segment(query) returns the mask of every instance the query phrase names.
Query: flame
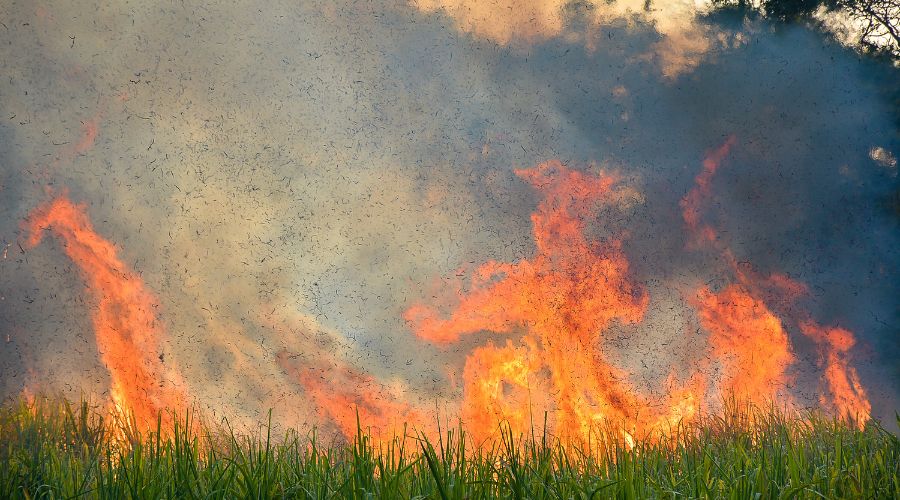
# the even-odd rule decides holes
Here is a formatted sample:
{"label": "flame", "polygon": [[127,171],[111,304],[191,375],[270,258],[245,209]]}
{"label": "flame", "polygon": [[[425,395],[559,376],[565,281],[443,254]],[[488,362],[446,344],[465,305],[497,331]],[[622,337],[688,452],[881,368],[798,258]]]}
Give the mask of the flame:
{"label": "flame", "polygon": [[274,330],[284,346],[275,353],[275,364],[288,381],[300,388],[311,404],[306,405],[312,410],[305,418],[312,418],[315,425],[338,431],[349,441],[356,439],[359,429],[378,442],[408,437],[406,433],[423,432],[432,437],[432,423],[421,408],[409,403],[405,388],[400,385],[382,381],[346,360],[357,358],[353,354],[355,347],[337,332],[324,327],[314,318],[295,311],[283,305],[271,304],[271,311],[260,316],[261,325]]}
{"label": "flame", "polygon": [[785,387],[789,381],[786,371],[795,360],[790,341],[781,319],[771,309],[763,298],[765,289],[801,290],[803,286],[780,274],[768,279],[756,275],[748,264],[739,264],[732,251],[719,237],[715,228],[702,220],[705,206],[712,195],[712,182],[718,170],[736,143],[736,136],[730,136],[721,146],[707,153],[693,187],[681,201],[682,215],[690,238],[688,248],[694,250],[710,248],[720,253],[737,282],[716,293],[704,286],[698,289],[692,301],[697,310],[701,325],[709,334],[708,341],[713,361],[718,362],[721,372],[717,388],[720,396],[733,397],[742,402],[763,406],[787,397]]}
{"label": "flame", "polygon": [[[782,388],[791,381],[785,374],[787,368],[796,361],[784,325],[784,320],[793,320],[804,334],[819,344],[820,356],[819,365],[825,367],[824,375],[832,397],[830,402],[823,393],[820,397],[820,404],[834,408],[838,417],[848,417],[862,426],[870,416],[871,407],[856,371],[849,363],[849,352],[855,343],[854,334],[846,329],[822,326],[809,319],[808,313],[794,306],[801,297],[809,293],[806,285],[780,273],[762,276],[755,272],[750,263],[738,263],[731,249],[721,242],[714,228],[702,222],[703,206],[712,195],[711,184],[714,176],[736,142],[732,135],[718,148],[710,152],[704,160],[702,172],[695,177],[695,186],[681,201],[683,219],[694,240],[690,246],[695,249],[705,246],[717,249],[727,263],[737,282],[716,295],[704,287],[698,291],[696,303],[703,327],[710,332],[710,342],[714,355],[723,365],[722,388],[739,398],[757,404],[776,401]],[[788,317],[779,318],[769,306],[780,306]],[[781,395],[782,401],[790,402],[788,396]]]}
{"label": "flame", "polygon": [[761,406],[778,399],[781,391],[788,381],[785,371],[795,360],[788,337],[779,318],[773,314],[765,304],[740,285],[730,285],[716,295],[705,287],[700,291],[696,303],[702,326],[710,333],[709,342],[713,356],[723,366],[719,388],[722,393],[732,395],[739,400]]}
{"label": "flame", "polygon": [[112,401],[116,408],[132,416],[139,427],[148,428],[155,426],[159,412],[166,424],[172,418],[165,410],[170,409],[177,410],[184,407],[185,396],[177,378],[167,372],[161,352],[161,343],[166,333],[155,315],[156,297],[146,289],[142,279],[119,259],[114,245],[96,233],[88,217],[85,206],[72,203],[66,195],[61,195],[50,202],[35,209],[26,221],[23,228],[28,232],[27,246],[33,247],[39,244],[47,230],[63,244],[63,250],[78,268],[87,285],[87,290],[97,303],[92,318],[98,349],[110,375]]}
{"label": "flame", "polygon": [[462,418],[467,424],[467,430],[475,442],[484,442],[492,437],[500,422],[504,423],[516,435],[525,435],[533,428],[532,409],[536,407],[546,409],[549,402],[540,396],[547,394],[547,382],[538,375],[542,362],[532,341],[516,348],[509,339],[504,347],[496,347],[492,344],[477,348],[468,356],[464,371],[464,400],[461,413]]}
{"label": "flame", "polygon": [[300,358],[283,349],[275,356],[279,367],[301,385],[319,409],[331,420],[346,439],[351,440],[356,437],[360,429],[376,439],[383,440],[404,437],[405,424],[423,426],[426,421],[421,411],[408,404],[375,378],[366,374],[326,353],[306,353],[301,362],[295,361]]}
{"label": "flame", "polygon": [[594,177],[566,168],[558,162],[548,162],[532,170],[519,170],[515,172],[546,195],[532,218],[537,252],[533,259],[512,264],[489,262],[479,267],[472,278],[471,289],[448,319],[441,319],[436,311],[424,304],[415,304],[403,314],[418,336],[440,344],[455,342],[461,335],[486,330],[508,334],[517,325],[530,324],[546,341],[556,337],[572,337],[584,342],[596,340],[598,332],[615,318],[630,324],[640,321],[647,302],[647,294],[627,280],[628,264],[621,250],[621,241],[615,240],[603,245],[588,241],[584,234],[584,221],[609,192],[617,179],[606,175]]}
{"label": "flame", "polygon": [[790,369],[797,361],[787,328],[800,322],[804,332],[822,344],[822,362],[837,412],[854,416],[868,414],[869,406],[855,370],[849,366],[848,353],[854,338],[848,330],[810,326],[807,314],[792,306],[809,291],[806,285],[778,272],[765,277],[754,271],[751,263],[740,262],[713,225],[704,221],[705,206],[713,194],[713,179],[737,141],[733,136],[707,154],[694,185],[680,203],[692,250],[709,250],[721,256],[733,281],[716,291],[702,285],[689,295],[687,303],[695,308],[702,329],[708,334],[709,363],[704,362],[680,384],[673,369],[669,377],[667,394],[654,400],[637,393],[629,380],[629,373],[613,365],[601,348],[604,331],[615,322],[628,325],[642,322],[650,295],[629,277],[629,263],[621,247],[625,234],[602,241],[589,239],[587,224],[602,205],[616,202],[619,178],[605,173],[594,175],[567,168],[557,161],[546,162],[535,168],[515,171],[543,196],[531,218],[536,252],[530,258],[512,263],[489,261],[472,271],[467,287],[457,287],[457,302],[445,315],[434,305],[413,302],[403,316],[418,337],[445,346],[477,332],[521,336],[520,346],[509,339],[502,348],[489,343],[470,352],[465,363],[461,416],[470,433],[479,441],[488,440],[503,421],[513,432],[526,433],[537,410],[546,410],[553,432],[569,438],[590,439],[592,429],[601,425],[618,424],[623,442],[649,437],[694,420],[703,412],[708,397],[731,398],[757,406],[777,403],[793,407]]}
{"label": "flame", "polygon": [[855,344],[854,334],[846,329],[834,327],[824,327],[810,321],[805,321],[800,324],[801,331],[819,345],[820,358],[818,363],[825,366],[825,378],[832,398],[829,402],[824,394],[820,396],[820,400],[823,405],[830,405],[840,417],[844,417],[856,422],[862,428],[870,417],[871,411],[871,405],[860,382],[856,369],[850,365],[850,350]]}
{"label": "flame", "polygon": [[489,346],[475,350],[468,358],[464,374],[465,385],[463,413],[468,429],[477,428],[483,438],[502,421],[508,421],[514,430],[524,427],[531,410],[521,402],[522,395],[510,395],[500,388],[504,385],[521,390],[539,386],[552,403],[555,432],[571,438],[586,439],[595,426],[617,421],[632,427],[626,437],[643,432],[650,423],[692,415],[690,396],[679,392],[662,410],[656,410],[632,388],[626,372],[612,365],[600,348],[603,331],[615,321],[628,325],[641,322],[649,299],[647,292],[629,280],[629,264],[623,253],[621,237],[604,242],[592,241],[586,237],[586,223],[601,205],[615,199],[613,189],[619,179],[606,173],[595,176],[570,169],[553,160],[532,169],[515,171],[544,196],[531,218],[536,249],[534,257],[514,263],[487,262],[475,271],[469,290],[446,319],[428,305],[417,303],[408,308],[404,316],[418,336],[439,344],[455,342],[463,335],[486,330],[506,335],[523,329],[526,348]]}
{"label": "flame", "polygon": [[[534,254],[516,262],[488,261],[470,271],[467,282],[454,282],[456,299],[447,313],[433,304],[412,303],[403,316],[418,337],[445,347],[479,331],[510,337],[500,346],[490,341],[468,353],[463,371],[460,416],[471,437],[479,444],[494,438],[502,422],[517,435],[535,431],[534,416],[546,415],[547,430],[571,441],[590,440],[594,429],[611,426],[626,445],[695,420],[704,410],[709,395],[731,395],[758,406],[777,401],[791,404],[789,369],[797,362],[789,335],[793,324],[817,343],[828,394],[821,397],[821,404],[863,426],[872,409],[849,355],[856,339],[848,329],[819,325],[797,306],[809,288],[784,274],[759,275],[750,263],[740,262],[704,216],[715,176],[737,140],[733,137],[707,154],[693,187],[680,202],[691,250],[711,251],[723,258],[732,281],[718,290],[703,285],[688,293],[687,304],[695,308],[701,328],[706,332],[710,359],[680,381],[673,367],[663,396],[649,397],[638,392],[630,381],[630,373],[614,365],[602,347],[605,333],[611,326],[642,323],[650,299],[648,291],[633,280],[623,246],[625,232],[592,239],[589,224],[605,206],[621,203],[623,189],[616,174],[580,172],[553,160],[515,173],[542,196],[531,218]],[[139,276],[119,259],[115,246],[95,232],[84,205],[76,205],[63,195],[34,210],[24,224],[29,248],[38,245],[46,232],[53,234],[78,268],[98,306],[92,316],[99,352],[110,373],[112,404],[132,415],[139,426],[153,426],[160,411],[185,407],[186,395],[178,377],[166,369],[160,350],[165,333],[154,312],[156,300]],[[428,414],[391,385],[334,356],[331,344],[295,338],[293,344],[277,352],[274,363],[319,407],[321,417],[350,440],[362,429],[381,440],[404,436],[406,425],[430,433]],[[97,131],[86,124],[85,135],[92,143]]]}
{"label": "flame", "polygon": [[711,197],[712,191],[711,183],[720,165],[730,152],[736,141],[736,136],[730,136],[721,146],[708,154],[702,163],[702,171],[696,176],[694,186],[680,202],[683,218],[688,228],[689,234],[694,236],[695,240],[692,245],[700,246],[714,243],[717,238],[716,233],[713,227],[702,222],[702,216],[703,206],[707,199]]}

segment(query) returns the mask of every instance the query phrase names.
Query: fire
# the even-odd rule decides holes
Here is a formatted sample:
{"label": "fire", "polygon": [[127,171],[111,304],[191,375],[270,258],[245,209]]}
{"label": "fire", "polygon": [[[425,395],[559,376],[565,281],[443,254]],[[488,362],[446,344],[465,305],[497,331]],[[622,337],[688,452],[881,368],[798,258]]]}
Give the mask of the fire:
{"label": "fire", "polygon": [[346,439],[351,440],[356,437],[360,429],[375,438],[384,440],[403,437],[404,425],[422,426],[426,421],[421,412],[391,393],[390,389],[374,378],[339,360],[334,360],[329,353],[309,353],[299,362],[287,350],[281,350],[276,357],[279,367],[301,385],[322,413],[331,420]]}
{"label": "fire", "polygon": [[[517,175],[530,183],[544,198],[531,218],[536,249],[534,257],[514,263],[487,262],[475,271],[468,290],[448,317],[421,303],[411,305],[404,316],[419,337],[441,344],[457,341],[463,335],[484,331],[506,334],[522,332],[525,347],[481,347],[470,354],[465,365],[463,414],[466,425],[485,439],[503,420],[514,430],[525,430],[536,406],[551,412],[556,433],[575,439],[587,439],[592,429],[607,422],[622,422],[638,433],[663,416],[635,392],[628,380],[628,373],[612,365],[600,347],[603,331],[614,322],[629,324],[641,322],[649,299],[647,292],[629,279],[629,264],[623,252],[621,237],[604,242],[588,240],[585,225],[598,207],[613,200],[617,177],[608,174],[592,175],[567,168],[554,160],[532,169],[516,171]],[[665,412],[685,412],[682,395]],[[516,388],[508,392],[501,387]]]}
{"label": "fire", "polygon": [[718,361],[722,370],[718,387],[720,394],[728,394],[742,401],[762,406],[784,397],[784,387],[788,381],[786,370],[795,360],[789,339],[781,320],[759,296],[760,284],[770,284],[777,289],[802,290],[803,286],[779,274],[766,279],[755,276],[750,269],[742,269],[732,253],[720,240],[714,227],[703,221],[704,206],[712,194],[712,182],[717,171],[736,143],[736,137],[730,136],[722,145],[709,153],[703,161],[701,172],[696,176],[694,186],[681,201],[682,216],[691,239],[688,244],[689,249],[697,250],[708,247],[719,251],[738,282],[728,286],[719,293],[714,293],[707,287],[700,287],[693,301],[703,328],[710,334],[708,341],[710,345],[713,359]]}
{"label": "fire", "polygon": [[824,395],[820,396],[822,404],[832,406],[838,415],[842,417],[847,417],[857,422],[861,428],[871,415],[871,405],[867,398],[865,389],[861,385],[856,369],[850,365],[849,352],[856,342],[852,332],[842,328],[830,327],[824,327],[808,320],[800,325],[801,331],[816,342],[819,346],[820,356],[820,365],[824,365],[825,377],[832,398],[829,402]]}
{"label": "fire", "polygon": [[[711,184],[715,174],[737,141],[732,136],[704,159],[702,172],[695,178],[695,186],[681,201],[682,215],[689,232],[694,238],[693,248],[709,247],[717,250],[726,262],[738,283],[730,285],[716,295],[705,287],[698,290],[696,303],[703,327],[710,333],[710,342],[714,356],[724,366],[721,388],[741,399],[758,405],[779,400],[790,403],[789,395],[780,394],[789,381],[785,370],[796,361],[784,324],[790,321],[820,345],[820,366],[824,364],[826,380],[833,400],[820,396],[821,403],[834,409],[839,417],[850,417],[862,426],[870,416],[871,407],[856,371],[849,363],[849,351],[855,343],[854,334],[846,329],[821,326],[809,319],[807,314],[795,306],[797,301],[809,292],[806,285],[780,273],[763,276],[756,274],[749,263],[739,265],[732,251],[720,241],[714,228],[701,220],[703,206],[712,195]],[[779,307],[785,311],[780,318],[770,308]]]}
{"label": "fire", "polygon": [[779,318],[773,314],[765,304],[739,285],[730,285],[717,295],[705,288],[698,293],[697,306],[702,326],[710,333],[709,340],[713,357],[722,364],[722,372],[719,387],[721,392],[732,395],[739,400],[761,406],[779,399],[780,393],[788,381],[785,372],[788,366],[795,360],[788,337]]}
{"label": "fire", "polygon": [[702,222],[702,211],[704,202],[711,196],[712,189],[711,182],[722,161],[726,158],[736,141],[735,136],[730,136],[720,147],[713,151],[703,160],[701,173],[696,176],[694,188],[681,200],[682,215],[690,233],[697,240],[693,243],[698,246],[715,242],[716,236],[714,228]]}
{"label": "fire", "polygon": [[647,294],[627,280],[628,264],[621,250],[621,241],[615,240],[604,245],[588,241],[584,234],[584,222],[610,192],[617,179],[607,175],[593,177],[565,167],[558,162],[549,162],[531,170],[517,170],[517,174],[545,194],[545,199],[532,216],[533,229],[537,252],[533,259],[514,263],[489,262],[479,267],[472,278],[471,289],[448,319],[441,319],[434,310],[423,304],[414,304],[404,315],[419,336],[437,343],[455,342],[462,335],[485,330],[509,334],[515,326],[527,323],[540,330],[543,338],[571,336],[582,342],[596,340],[598,331],[615,319],[628,323],[640,322],[647,302]]}
{"label": "fire", "polygon": [[[615,174],[581,172],[554,161],[514,172],[542,196],[531,218],[534,254],[516,262],[489,261],[475,268],[457,290],[457,301],[447,312],[422,302],[411,304],[403,316],[418,337],[445,347],[467,336],[485,331],[508,337],[502,346],[490,342],[467,353],[458,412],[470,436],[479,444],[497,437],[501,422],[516,435],[539,430],[546,416],[547,430],[571,442],[590,440],[595,430],[612,428],[626,445],[692,421],[704,411],[710,399],[729,395],[759,406],[774,402],[793,403],[787,388],[792,381],[791,368],[798,362],[789,335],[798,330],[817,343],[827,389],[820,403],[863,425],[872,409],[849,355],[856,341],[849,329],[820,325],[798,306],[808,287],[784,274],[759,275],[749,263],[741,263],[704,215],[716,174],[737,141],[733,136],[706,156],[694,186],[679,203],[692,250],[720,256],[730,282],[717,289],[704,285],[686,291],[685,305],[694,309],[707,341],[709,360],[680,377],[678,367],[671,368],[664,396],[648,396],[635,389],[629,372],[615,365],[603,347],[604,335],[612,326],[641,324],[651,299],[648,291],[634,279],[623,247],[628,233],[614,233],[603,238],[592,237],[592,223],[601,209],[621,202],[622,183]],[[37,245],[48,232],[63,244],[64,253],[75,263],[97,305],[92,315],[98,349],[110,375],[112,403],[144,427],[155,425],[157,414],[185,407],[186,395],[178,377],[166,366],[160,349],[166,334],[155,313],[156,299],[138,275],[121,261],[115,246],[95,232],[84,205],[76,205],[63,195],[34,210],[24,224],[29,248]],[[335,337],[326,340],[293,339],[274,356],[274,363],[318,407],[320,422],[329,422],[349,440],[361,429],[380,439],[402,437],[407,428],[428,432],[435,430],[428,413],[395,388],[334,355]],[[86,138],[96,136],[86,124]]]}
{"label": "fire", "polygon": [[489,439],[497,426],[497,422],[504,422],[515,435],[527,434],[532,427],[532,407],[546,408],[547,402],[542,400],[541,395],[546,394],[547,386],[537,375],[541,367],[541,360],[537,353],[537,347],[531,342],[519,347],[514,346],[510,340],[504,347],[496,347],[492,344],[475,349],[470,355],[464,371],[464,392],[466,396],[461,412],[469,433],[476,442],[483,442]]}
{"label": "fire", "polygon": [[84,205],[73,204],[65,194],[34,210],[23,226],[28,234],[27,245],[34,248],[49,230],[63,245],[63,250],[77,267],[86,283],[88,292],[97,303],[92,318],[98,349],[110,375],[112,401],[116,408],[132,416],[139,427],[148,428],[155,426],[159,412],[166,423],[172,417],[163,410],[177,410],[184,407],[185,397],[178,379],[170,374],[164,365],[161,345],[165,333],[155,314],[156,298],[145,286],[140,276],[126,266],[119,258],[114,245],[95,232]]}
{"label": "fire", "polygon": [[797,361],[789,333],[796,324],[821,345],[822,360],[836,412],[866,419],[870,408],[858,376],[847,360],[854,336],[847,330],[814,326],[794,305],[807,291],[807,286],[782,274],[758,275],[749,263],[740,263],[712,224],[704,221],[705,206],[713,194],[714,177],[737,141],[733,136],[707,155],[693,187],[679,203],[690,240],[687,249],[720,255],[733,282],[716,291],[704,285],[687,294],[686,305],[695,308],[700,325],[707,334],[709,359],[679,382],[672,368],[666,397],[650,398],[638,393],[629,381],[631,374],[613,365],[601,347],[604,333],[612,324],[640,324],[650,299],[649,294],[630,277],[621,234],[603,241],[589,238],[587,224],[603,204],[614,203],[619,181],[615,175],[583,173],[551,160],[535,168],[515,171],[543,196],[531,219],[536,250],[533,257],[512,263],[490,261],[474,269],[467,286],[457,291],[458,301],[445,315],[434,306],[414,302],[403,315],[417,336],[440,345],[455,343],[463,336],[485,331],[522,337],[518,345],[510,339],[502,348],[489,343],[470,352],[466,360],[461,415],[470,433],[480,442],[489,439],[502,422],[519,434],[534,429],[533,417],[547,411],[552,432],[568,438],[589,439],[593,428],[612,423],[619,426],[624,442],[691,422],[703,412],[710,398],[732,397],[752,405],[793,404],[788,388],[793,380],[790,370]]}

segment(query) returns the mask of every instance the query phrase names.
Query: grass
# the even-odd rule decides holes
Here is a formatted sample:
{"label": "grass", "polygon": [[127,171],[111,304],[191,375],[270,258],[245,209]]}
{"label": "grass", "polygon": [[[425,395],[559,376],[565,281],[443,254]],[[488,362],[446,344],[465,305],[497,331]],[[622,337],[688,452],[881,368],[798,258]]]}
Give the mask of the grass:
{"label": "grass", "polygon": [[789,416],[776,410],[732,409],[678,429],[677,438],[648,440],[628,446],[600,431],[592,447],[567,446],[551,437],[517,436],[502,427],[493,445],[474,448],[460,428],[445,430],[434,441],[412,434],[409,438],[376,442],[361,429],[353,442],[323,446],[314,432],[304,436],[293,431],[272,437],[271,419],[257,435],[241,435],[226,427],[212,428],[194,422],[190,414],[178,419],[172,432],[137,433],[127,422],[94,411],[86,401],[74,406],[63,400],[43,400],[30,404],[19,402],[0,408],[0,498],[438,498],[442,499],[509,498],[774,498],[900,498],[900,444],[897,437],[871,421],[863,430],[816,413]]}

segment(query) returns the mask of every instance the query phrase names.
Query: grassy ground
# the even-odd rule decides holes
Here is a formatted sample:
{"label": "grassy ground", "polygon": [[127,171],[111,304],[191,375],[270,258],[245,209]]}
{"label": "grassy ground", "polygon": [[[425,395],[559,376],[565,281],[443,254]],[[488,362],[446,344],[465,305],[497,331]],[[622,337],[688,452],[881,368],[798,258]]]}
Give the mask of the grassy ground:
{"label": "grassy ground", "polygon": [[76,406],[46,400],[30,406],[23,403],[0,408],[0,498],[457,498],[900,498],[900,443],[896,437],[872,422],[863,430],[814,414],[788,417],[776,411],[731,410],[680,431],[677,441],[645,441],[629,447],[601,432],[590,449],[565,447],[560,442],[502,433],[492,447],[474,450],[459,430],[446,431],[436,440],[405,439],[377,445],[361,431],[355,442],[323,448],[314,435],[290,433],[273,437],[266,427],[258,436],[241,436],[227,430],[210,431],[183,418],[166,437],[153,432],[142,436],[93,411],[86,402]]}

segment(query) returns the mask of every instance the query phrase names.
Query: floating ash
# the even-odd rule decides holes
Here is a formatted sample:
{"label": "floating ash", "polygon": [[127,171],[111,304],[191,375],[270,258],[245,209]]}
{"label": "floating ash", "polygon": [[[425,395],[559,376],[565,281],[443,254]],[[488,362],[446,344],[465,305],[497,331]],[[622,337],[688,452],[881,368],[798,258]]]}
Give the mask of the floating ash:
{"label": "floating ash", "polygon": [[[599,346],[611,323],[640,323],[651,299],[646,290],[634,284],[621,246],[623,235],[602,241],[588,239],[586,225],[601,204],[614,202],[615,176],[603,173],[596,176],[575,171],[555,161],[516,173],[544,195],[532,217],[536,253],[533,257],[514,263],[488,262],[477,268],[447,318],[425,304],[414,304],[404,315],[418,336],[441,345],[459,341],[460,336],[485,331],[506,334],[523,329],[520,347],[509,341],[501,349],[492,344],[473,350],[466,359],[462,417],[478,439],[487,439],[506,421],[516,433],[529,433],[536,415],[551,414],[551,432],[571,438],[589,440],[591,429],[610,421],[622,423],[631,436],[645,437],[648,433],[664,431],[678,421],[688,422],[704,410],[703,401],[722,401],[729,397],[761,407],[771,404],[793,406],[788,369],[796,360],[783,320],[766,305],[752,272],[739,270],[729,249],[721,249],[737,281],[716,293],[704,285],[689,302],[696,308],[700,324],[708,334],[708,359],[686,380],[690,386],[670,389],[664,400],[653,403],[639,394],[628,380],[634,375],[613,365]],[[822,402],[863,425],[871,409],[855,372],[841,356],[853,345],[853,333],[838,327],[821,332],[809,322],[799,325],[805,334],[828,344],[826,375],[833,398],[822,397]],[[681,201],[686,227],[694,245],[722,246],[715,229],[701,222],[703,207],[712,195],[712,178],[737,140],[733,137],[708,155],[694,187]],[[770,282],[791,284],[789,291],[804,288],[777,274]],[[715,363],[718,376],[711,382],[709,371]]]}
{"label": "floating ash", "polygon": [[87,215],[85,206],[73,204],[66,195],[60,195],[51,201],[34,209],[23,227],[28,232],[27,247],[35,247],[48,232],[57,239],[66,255],[77,267],[86,284],[86,292],[97,305],[92,310],[92,320],[98,350],[111,378],[110,394],[115,409],[133,417],[136,424],[142,428],[153,428],[157,422],[158,415],[162,413],[163,425],[170,425],[174,412],[179,414],[186,408],[185,389],[178,373],[165,365],[161,344],[166,334],[157,317],[158,300],[145,286],[141,278],[120,260],[114,245],[96,233]]}
{"label": "floating ash", "polygon": [[898,70],[852,51],[811,28],[710,10],[695,1],[332,0],[202,3],[110,0],[91,10],[71,1],[0,1],[0,103],[0,398],[90,395],[152,427],[158,411],[196,409],[205,418],[248,430],[267,420],[347,442],[361,426],[381,439],[418,429],[431,436],[460,421],[475,441],[493,440],[504,421],[514,433],[546,430],[572,441],[590,438],[593,429],[610,424],[623,441],[647,437],[723,408],[725,397],[797,410],[816,409],[865,425],[872,418],[892,423],[900,398],[897,369],[900,284],[897,154],[900,150],[893,93]]}

